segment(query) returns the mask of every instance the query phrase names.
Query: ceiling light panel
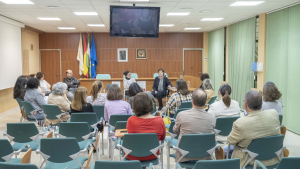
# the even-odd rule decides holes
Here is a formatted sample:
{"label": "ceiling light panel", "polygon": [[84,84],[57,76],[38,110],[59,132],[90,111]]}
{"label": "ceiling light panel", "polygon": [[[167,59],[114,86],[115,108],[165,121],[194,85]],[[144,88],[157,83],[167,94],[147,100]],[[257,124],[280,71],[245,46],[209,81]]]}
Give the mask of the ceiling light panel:
{"label": "ceiling light panel", "polygon": [[8,4],[35,4],[29,0],[0,0],[0,2],[2,2]]}
{"label": "ceiling light panel", "polygon": [[266,1],[238,1],[234,3],[229,6],[254,6],[259,5],[265,2]]}
{"label": "ceiling light panel", "polygon": [[201,21],[219,21],[225,19],[223,18],[205,18],[201,19]]}
{"label": "ceiling light panel", "polygon": [[181,13],[183,12],[179,13],[181,12],[177,13],[171,12],[172,13],[168,13],[167,16],[186,16],[190,14],[190,12]]}
{"label": "ceiling light panel", "polygon": [[98,15],[97,12],[73,12],[77,15]]}

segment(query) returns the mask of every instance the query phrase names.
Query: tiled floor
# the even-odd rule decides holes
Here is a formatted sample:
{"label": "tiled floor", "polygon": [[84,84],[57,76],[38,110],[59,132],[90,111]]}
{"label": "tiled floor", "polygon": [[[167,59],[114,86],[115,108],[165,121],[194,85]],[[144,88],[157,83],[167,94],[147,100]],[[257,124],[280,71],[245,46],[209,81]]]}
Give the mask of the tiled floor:
{"label": "tiled floor", "polygon": [[[287,131],[284,142],[284,144],[290,151],[290,156],[293,157],[300,156],[300,136],[291,132]],[[7,130],[6,129],[6,123],[20,122],[19,121],[20,119],[20,115],[19,108],[15,108],[1,114],[0,115],[0,134]],[[31,162],[37,165],[39,165],[39,157],[34,151],[32,154]],[[100,160],[107,160],[107,138],[108,137],[104,137],[105,143],[104,155],[101,155],[101,156]],[[163,168],[166,169],[167,167],[166,163],[167,159],[166,154],[166,148],[164,148],[164,161]],[[170,168],[174,168],[175,167],[175,163],[174,159],[171,158],[170,163],[171,163]],[[119,153],[116,149],[115,152],[115,156],[114,156],[116,161],[119,160]],[[5,138],[2,133],[0,135],[0,139]],[[94,154],[94,162],[96,159],[96,154]],[[107,135],[107,130],[105,130],[105,136]],[[22,153],[18,156],[22,157]],[[157,165],[155,168],[159,168]]]}

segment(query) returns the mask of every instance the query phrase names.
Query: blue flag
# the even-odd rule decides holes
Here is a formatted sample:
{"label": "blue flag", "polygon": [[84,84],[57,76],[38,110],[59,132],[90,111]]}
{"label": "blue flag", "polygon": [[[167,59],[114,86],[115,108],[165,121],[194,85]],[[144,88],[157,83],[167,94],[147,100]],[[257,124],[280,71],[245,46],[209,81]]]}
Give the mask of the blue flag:
{"label": "blue flag", "polygon": [[97,61],[96,50],[95,46],[94,35],[92,35],[92,40],[91,51],[90,55],[91,63],[91,78],[95,78],[96,76],[96,71]]}

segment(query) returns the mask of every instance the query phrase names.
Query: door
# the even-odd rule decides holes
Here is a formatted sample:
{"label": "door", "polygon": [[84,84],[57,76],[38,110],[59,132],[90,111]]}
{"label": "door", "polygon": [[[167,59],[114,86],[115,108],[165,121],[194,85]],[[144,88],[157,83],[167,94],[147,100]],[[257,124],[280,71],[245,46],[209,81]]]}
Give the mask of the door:
{"label": "door", "polygon": [[202,73],[202,50],[185,50],[184,53],[184,76],[189,76],[200,77]]}
{"label": "door", "polygon": [[58,50],[40,50],[41,56],[41,72],[43,72],[45,77],[45,80],[52,86],[56,83],[62,81],[60,80],[61,75],[60,62],[60,51]]}
{"label": "door", "polygon": [[24,49],[22,51],[22,74],[25,75],[29,75],[29,51]]}

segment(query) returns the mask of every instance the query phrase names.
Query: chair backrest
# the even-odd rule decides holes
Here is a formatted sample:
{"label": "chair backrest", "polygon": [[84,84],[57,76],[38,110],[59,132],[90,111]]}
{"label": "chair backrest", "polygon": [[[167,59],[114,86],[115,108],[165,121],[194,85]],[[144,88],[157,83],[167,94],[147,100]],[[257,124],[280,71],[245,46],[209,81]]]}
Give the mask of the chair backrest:
{"label": "chair backrest", "polygon": [[215,147],[216,142],[215,141],[215,134],[211,133],[207,133],[209,134],[184,134],[181,139],[179,143],[178,147],[186,151],[190,151],[189,152],[185,157],[194,158],[202,158],[207,156],[210,155],[207,151]]}
{"label": "chair backrest", "polygon": [[97,74],[96,77],[96,79],[111,79],[111,78],[110,74]]}
{"label": "chair backrest", "polygon": [[73,113],[71,114],[71,118],[70,122],[87,122],[87,124],[88,122],[90,129],[92,124],[93,125],[97,123],[98,122],[97,117],[95,113]]}
{"label": "chair backrest", "polygon": [[43,110],[46,115],[47,115],[46,118],[52,120],[58,119],[57,118],[56,116],[61,114],[62,113],[60,108],[56,105],[42,105]]}
{"label": "chair backrest", "polygon": [[72,161],[72,160],[69,156],[79,152],[80,150],[79,144],[75,138],[42,138],[41,141],[40,148],[41,152],[51,157],[48,160],[48,161],[56,163],[62,163]]}
{"label": "chair backrest", "polygon": [[1,157],[3,157],[12,153],[13,153],[13,149],[11,145],[7,139],[0,139],[0,151],[1,149],[0,154],[0,162],[5,162],[5,160]]}
{"label": "chair backrest", "polygon": [[173,118],[176,119],[177,115],[182,111],[189,110],[191,108],[184,108],[182,109],[178,109],[175,113]]}
{"label": "chair backrest", "polygon": [[180,106],[179,105],[179,109],[184,109],[182,108],[191,109],[192,107],[192,102],[182,102]]}
{"label": "chair backrest", "polygon": [[117,121],[115,125],[115,130],[122,129],[126,129],[127,123],[127,121]]}
{"label": "chair backrest", "polygon": [[300,163],[300,157],[283,157],[278,165],[276,169],[299,169]]}
{"label": "chair backrest", "polygon": [[217,160],[201,160],[197,161],[196,165],[195,165],[194,169],[240,169],[240,159],[236,158],[235,159]]}
{"label": "chair backrest", "polygon": [[153,108],[154,106],[153,111],[152,110],[150,114],[152,114],[156,112],[157,111],[156,107],[156,103],[153,103]]}
{"label": "chair backrest", "polygon": [[113,84],[107,84],[106,90],[108,91],[109,87]]}
{"label": "chair backrest", "polygon": [[33,115],[29,113],[35,110],[35,109],[32,104],[26,101],[21,101],[24,109],[25,110],[25,114],[28,115]]}
{"label": "chair backrest", "polygon": [[103,119],[104,117],[104,105],[93,105],[93,109],[96,114],[98,120],[100,120],[102,116]]}
{"label": "chair backrest", "polygon": [[38,134],[39,134],[39,132],[35,124],[36,123],[7,123],[7,134],[15,138],[13,140],[14,142],[23,143],[31,142],[33,140],[29,138]]}
{"label": "chair backrest", "polygon": [[17,101],[21,111],[23,110],[21,109],[23,106],[22,101],[18,98],[16,98],[16,102]]}
{"label": "chair backrest", "polygon": [[214,103],[217,97],[218,96],[213,96],[215,97],[212,97],[210,101],[207,103],[210,105]]}
{"label": "chair backrest", "polygon": [[282,124],[283,116],[284,115],[279,115],[280,126]]}
{"label": "chair backrest", "polygon": [[23,164],[7,163],[0,163],[0,169],[38,169],[38,167],[34,164]]}
{"label": "chair backrest", "polygon": [[[153,78],[156,79],[154,78],[158,77],[158,73],[154,73]],[[164,73],[164,76],[168,77],[167,73]]]}
{"label": "chair backrest", "polygon": [[132,150],[129,154],[136,157],[144,157],[152,155],[153,154],[149,151],[159,146],[159,141],[156,133],[135,133],[133,134],[125,134],[123,138],[123,142],[122,146],[130,150]]}
{"label": "chair backrest", "polygon": [[247,149],[250,151],[258,154],[255,159],[258,160],[269,160],[274,158],[278,156],[274,153],[280,150],[283,146],[283,143],[284,135],[276,135],[274,136],[270,136],[257,139],[253,140],[252,141],[248,147]]}
{"label": "chair backrest", "polygon": [[217,118],[216,120],[216,124],[215,129],[220,130],[222,131],[218,134],[224,136],[228,136],[230,133],[232,129],[233,123],[240,117],[223,117],[221,118]]}
{"label": "chair backrest", "polygon": [[67,137],[72,137],[76,138],[78,142],[85,140],[81,137],[90,133],[90,129],[88,124],[85,122],[69,122],[67,123],[60,123],[59,131],[59,135],[60,134]]}
{"label": "chair backrest", "polygon": [[111,126],[115,126],[116,122],[119,121],[126,121],[133,115],[111,115],[110,118],[109,123]]}
{"label": "chair backrest", "polygon": [[96,161],[95,164],[95,168],[93,169],[122,169],[120,168],[125,169],[142,169],[142,167],[140,161],[134,160],[132,161]]}
{"label": "chair backrest", "polygon": [[[174,133],[173,130],[174,124],[175,126],[176,121],[171,121],[170,128],[169,126],[169,131],[170,133]],[[174,138],[177,139],[178,139],[178,135]]]}
{"label": "chair backrest", "polygon": [[[138,77],[137,73],[131,73],[131,78],[136,79],[138,79]],[[123,75],[124,80],[125,79],[125,75]]]}

